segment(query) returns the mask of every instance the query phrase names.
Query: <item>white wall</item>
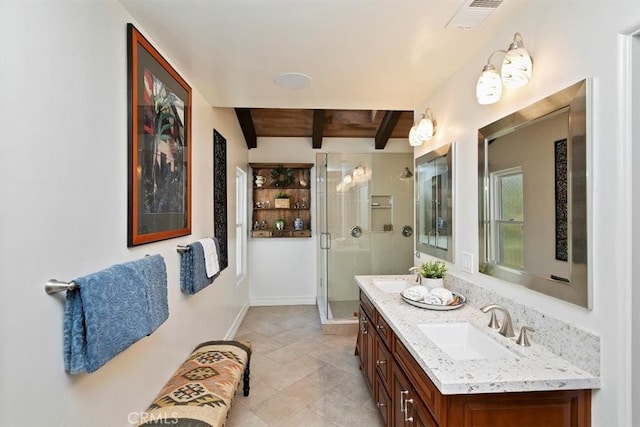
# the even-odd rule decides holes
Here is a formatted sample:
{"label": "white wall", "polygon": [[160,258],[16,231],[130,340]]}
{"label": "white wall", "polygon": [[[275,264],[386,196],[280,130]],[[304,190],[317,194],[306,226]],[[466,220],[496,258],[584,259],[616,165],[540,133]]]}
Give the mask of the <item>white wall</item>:
{"label": "white wall", "polygon": [[[439,131],[432,143],[416,150],[416,157],[451,140],[458,143],[455,207],[455,244],[457,261],[461,252],[468,252],[478,256],[477,187],[477,129],[586,77],[594,78],[593,164],[593,183],[591,221],[592,277],[594,301],[592,311],[486,276],[469,274],[470,280],[601,335],[602,388],[593,394],[593,426],[623,426],[638,425],[639,420],[631,421],[630,346],[630,317],[627,291],[631,289],[625,253],[631,235],[625,225],[630,207],[626,182],[629,178],[629,163],[625,157],[630,139],[625,138],[623,94],[631,89],[619,82],[621,57],[620,38],[640,26],[640,2],[595,1],[591,2],[559,1],[533,1],[523,8],[521,16],[499,31],[494,39],[421,106],[416,111],[431,107],[437,116]],[[499,103],[489,106],[479,106],[475,100],[475,83],[490,52],[507,46],[516,31],[521,32],[527,48],[534,58],[533,78],[529,85],[519,90],[506,91]]]}
{"label": "white wall", "polygon": [[[211,286],[192,297],[183,296],[179,290],[179,258],[174,247],[213,233],[212,139],[214,126],[228,139],[228,192],[233,195],[236,164],[246,169],[247,150],[233,110],[212,109],[193,87],[192,159],[193,197],[193,235],[129,249],[126,245],[127,215],[127,132],[126,23],[133,21],[118,2],[112,1],[25,2],[2,0],[0,7],[0,117],[2,164],[0,168],[0,343],[0,426],[126,426],[131,412],[144,410],[179,364],[199,342],[232,336],[248,302],[248,279],[235,283],[234,197],[229,197],[229,266]],[[168,268],[170,317],[155,333],[134,344],[95,373],[70,376],[64,372],[62,343],[63,293],[48,297],[43,288],[48,279],[70,280],[115,264],[139,258],[147,254],[163,254]]]}
{"label": "white wall", "polygon": [[[318,244],[316,186],[316,167],[311,170],[312,200],[312,238],[268,239],[258,238],[250,239],[249,246],[250,295],[251,305],[315,304],[317,291],[317,253]],[[375,152],[373,138],[324,138],[321,150],[312,149],[311,138],[264,138],[258,138],[257,148],[249,150],[249,162],[315,163],[317,152],[350,153],[368,153]],[[383,152],[410,152],[407,139],[391,139]]]}

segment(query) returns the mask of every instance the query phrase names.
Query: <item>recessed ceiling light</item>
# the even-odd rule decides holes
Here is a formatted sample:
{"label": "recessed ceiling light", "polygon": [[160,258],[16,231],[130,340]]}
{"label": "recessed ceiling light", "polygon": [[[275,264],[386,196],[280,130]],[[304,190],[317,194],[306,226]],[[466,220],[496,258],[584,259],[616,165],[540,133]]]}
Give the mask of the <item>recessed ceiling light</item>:
{"label": "recessed ceiling light", "polygon": [[311,79],[308,75],[301,73],[291,72],[278,74],[274,79],[274,83],[278,86],[282,88],[289,89],[301,89],[307,87],[311,84]]}

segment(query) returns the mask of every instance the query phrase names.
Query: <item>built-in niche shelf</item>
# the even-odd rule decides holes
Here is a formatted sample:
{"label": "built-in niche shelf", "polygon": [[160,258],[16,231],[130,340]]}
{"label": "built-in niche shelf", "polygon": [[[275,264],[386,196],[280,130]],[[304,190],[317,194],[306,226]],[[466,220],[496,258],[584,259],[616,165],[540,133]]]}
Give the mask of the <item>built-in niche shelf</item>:
{"label": "built-in niche shelf", "polygon": [[393,231],[393,197],[390,195],[371,195],[371,232],[389,232]]}
{"label": "built-in niche shelf", "polygon": [[[311,237],[311,178],[310,173],[313,163],[249,163],[253,173],[252,186],[252,225],[251,236],[257,238],[294,237]],[[277,224],[277,220],[283,220],[283,225],[281,229]],[[282,193],[287,194],[287,198],[278,198]]]}

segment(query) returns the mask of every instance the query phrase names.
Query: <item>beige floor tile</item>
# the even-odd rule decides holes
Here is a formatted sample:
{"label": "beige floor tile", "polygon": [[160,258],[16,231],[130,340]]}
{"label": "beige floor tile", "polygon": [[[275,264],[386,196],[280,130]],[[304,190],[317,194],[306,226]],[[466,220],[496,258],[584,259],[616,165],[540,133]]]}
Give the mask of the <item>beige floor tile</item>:
{"label": "beige floor tile", "polygon": [[270,425],[260,418],[254,413],[235,399],[232,407],[231,407],[225,427],[267,427]]}
{"label": "beige floor tile", "polygon": [[336,427],[336,424],[332,422],[312,411],[306,408],[301,411],[295,414],[290,418],[277,426],[279,427]]}
{"label": "beige floor tile", "polygon": [[279,368],[265,374],[264,378],[262,379],[278,390],[282,390],[302,378],[327,365],[316,359],[309,356],[303,356],[293,361],[282,365]]}
{"label": "beige floor tile", "polygon": [[284,395],[281,393],[277,393],[265,400],[252,409],[252,412],[265,421],[270,425],[277,425],[285,421],[293,416],[300,411],[306,406],[304,400],[298,397],[288,396]]}
{"label": "beige floor tile", "polygon": [[354,354],[356,338],[355,333],[344,335],[323,334],[316,306],[273,306],[269,307],[251,307],[240,326],[236,339],[252,341],[253,351],[251,365],[251,392],[247,398],[239,391],[230,412],[227,427],[261,427],[265,426],[294,427],[380,427],[382,423],[371,397],[365,380],[359,368],[358,358]]}
{"label": "beige floor tile", "polygon": [[[297,341],[266,354],[267,357],[279,363],[283,364],[291,362],[316,350],[317,344],[311,342]],[[319,360],[323,360],[318,358],[317,358]]]}
{"label": "beige floor tile", "polygon": [[309,406],[309,409],[339,426],[352,427],[358,426],[375,427],[382,427],[382,421],[377,411],[371,410],[368,405],[361,404],[343,396],[338,394],[327,394]]}
{"label": "beige floor tile", "polygon": [[241,402],[246,407],[250,409],[256,406],[279,391],[277,390],[266,383],[253,377],[250,382],[250,391],[249,396],[243,396],[243,392],[241,386],[236,394],[234,402]]}

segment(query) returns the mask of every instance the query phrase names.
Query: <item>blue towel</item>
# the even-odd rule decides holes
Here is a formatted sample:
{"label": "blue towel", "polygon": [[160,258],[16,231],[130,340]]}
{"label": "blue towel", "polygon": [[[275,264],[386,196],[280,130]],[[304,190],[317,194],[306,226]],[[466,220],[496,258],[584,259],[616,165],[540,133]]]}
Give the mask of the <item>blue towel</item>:
{"label": "blue towel", "polygon": [[155,331],[169,316],[168,308],[167,281],[167,274],[165,262],[163,257],[159,255],[148,256],[138,261],[141,265],[144,274],[146,291],[150,320],[151,332]]}
{"label": "blue towel", "polygon": [[115,265],[99,272],[73,280],[80,288],[67,292],[64,323],[64,353],[65,369],[72,374],[84,371],[93,372],[135,342],[153,332],[168,316],[166,265],[160,254],[127,263]]}
{"label": "blue towel", "polygon": [[[197,241],[187,245],[188,250],[181,253],[180,278],[180,285],[182,293],[190,294],[194,294],[203,289],[213,282],[219,275],[219,273],[210,278],[207,275],[204,256],[204,250],[202,244]],[[219,243],[217,239],[213,238],[216,248],[219,254]]]}

